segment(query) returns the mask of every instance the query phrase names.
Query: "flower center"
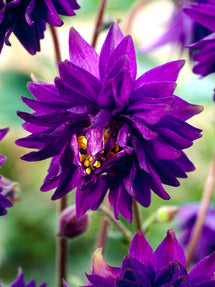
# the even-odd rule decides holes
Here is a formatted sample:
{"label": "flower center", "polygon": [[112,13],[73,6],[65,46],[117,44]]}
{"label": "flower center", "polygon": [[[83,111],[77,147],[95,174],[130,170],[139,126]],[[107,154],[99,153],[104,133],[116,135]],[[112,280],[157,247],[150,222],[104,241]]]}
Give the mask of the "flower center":
{"label": "flower center", "polygon": [[[85,136],[80,136],[77,138],[79,149],[79,157],[83,167],[84,167],[86,174],[91,174],[92,171],[100,167],[101,167],[102,163],[103,163],[108,159],[118,153],[120,149],[116,142],[111,150],[112,151],[107,152],[104,150],[99,153],[96,157],[96,158],[91,155],[87,153],[87,140]],[[108,135],[104,134],[104,138],[106,141],[107,136]]]}

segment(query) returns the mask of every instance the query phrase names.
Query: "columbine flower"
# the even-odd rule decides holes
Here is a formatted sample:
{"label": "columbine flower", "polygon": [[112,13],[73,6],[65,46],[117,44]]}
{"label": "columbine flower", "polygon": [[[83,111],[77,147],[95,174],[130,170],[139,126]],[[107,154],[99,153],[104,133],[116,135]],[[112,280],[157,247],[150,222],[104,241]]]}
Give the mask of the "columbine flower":
{"label": "columbine flower", "polygon": [[[148,47],[142,49],[141,51],[145,53],[146,52],[151,51],[169,43],[171,44],[174,50],[177,46],[180,50],[181,55],[188,45],[201,39],[211,33],[211,28],[210,30],[201,25],[194,21],[190,18],[184,13],[183,8],[187,6],[192,3],[206,3],[210,0],[176,0],[175,7],[167,28],[163,35],[154,43]],[[190,51],[190,56],[192,60],[192,51]]]}
{"label": "columbine flower", "polygon": [[87,229],[89,225],[89,218],[88,214],[86,214],[79,220],[77,219],[76,214],[76,209],[75,204],[64,209],[62,213],[60,214],[59,227],[58,232],[58,236],[60,236],[68,238],[73,238],[79,236],[84,233]]}
{"label": "columbine flower", "polygon": [[55,79],[54,85],[38,81],[27,86],[36,100],[23,98],[24,102],[36,112],[32,114],[18,112],[19,116],[26,121],[23,127],[33,134],[17,141],[18,145],[40,149],[23,156],[24,161],[37,161],[52,157],[50,168],[41,190],[46,191],[56,187],[52,200],[58,199],[77,186],[76,197],[77,218],[81,217],[88,209],[96,210],[109,190],[109,202],[113,207],[114,214],[117,219],[119,213],[130,221],[132,220],[132,197],[144,206],[149,206],[151,198],[151,189],[163,199],[168,200],[169,196],[162,186],[162,183],[173,186],[180,185],[176,177],[182,178],[186,177],[186,172],[192,171],[194,167],[182,150],[192,145],[192,141],[200,137],[200,130],[193,127],[184,121],[201,111],[202,107],[189,104],[173,94],[179,72],[184,64],[183,60],[168,63],[148,71],[136,80],[136,60],[134,47],[131,36],[124,37],[116,22],[111,28],[103,45],[100,56],[95,51],[73,28],[70,32],[70,59],[60,63],[59,68],[60,77]]}
{"label": "columbine flower", "polygon": [[98,249],[94,254],[92,269],[92,274],[87,276],[89,283],[84,287],[95,287],[99,286],[114,287],[153,287],[151,286],[162,287],[172,286],[179,287],[204,287],[215,286],[215,280],[213,274],[215,270],[215,252],[201,261],[188,273],[186,269],[186,261],[183,249],[179,244],[174,234],[173,230],[169,230],[166,237],[164,239],[154,252],[149,244],[144,237],[140,230],[134,237],[129,248],[129,254],[123,259],[121,267],[112,267],[105,262],[102,256],[101,249]]}
{"label": "columbine flower", "polygon": [[[14,282],[12,283],[11,283],[10,287],[36,287],[36,284],[35,280],[32,279],[29,283],[25,283],[24,275],[23,274],[21,268],[19,268],[18,276]],[[46,283],[42,283],[39,287],[46,287],[47,285]],[[0,285],[1,287],[1,283]]]}
{"label": "columbine flower", "polygon": [[193,60],[199,63],[194,66],[193,71],[194,73],[202,75],[203,77],[215,72],[215,0],[210,0],[208,4],[193,5],[189,8],[184,9],[185,13],[187,14],[195,21],[210,30],[214,33],[211,33],[206,37],[189,46],[192,54],[193,52]]}
{"label": "columbine flower", "polygon": [[46,28],[46,22],[54,26],[61,26],[63,22],[58,14],[63,15],[71,16],[75,15],[74,10],[79,9],[79,5],[77,4],[77,0],[48,0],[50,1],[42,0],[0,0],[0,53],[4,43],[10,46],[9,38],[12,32],[14,33],[24,47],[30,54],[34,54],[38,51],[40,51],[40,39],[44,39],[44,32]]}
{"label": "columbine flower", "polygon": [[[9,185],[3,180],[1,176],[0,177],[0,216],[7,214],[7,212],[6,208],[12,207],[13,205],[12,203],[7,197],[8,192],[6,191],[9,191],[8,188]],[[0,141],[2,140],[8,131],[10,129],[6,128],[4,129],[0,129]],[[0,167],[5,162],[6,158],[5,156],[1,155],[0,156]],[[10,190],[12,190],[11,188]]]}
{"label": "columbine flower", "polygon": [[[197,246],[195,252],[193,260],[195,263],[199,261],[203,258],[207,256],[215,250],[215,208],[214,206],[211,206],[206,216],[204,223],[202,232]],[[179,208],[176,218],[176,223],[179,230],[179,241],[182,246],[186,248],[192,232],[199,208],[199,204],[187,204]]]}

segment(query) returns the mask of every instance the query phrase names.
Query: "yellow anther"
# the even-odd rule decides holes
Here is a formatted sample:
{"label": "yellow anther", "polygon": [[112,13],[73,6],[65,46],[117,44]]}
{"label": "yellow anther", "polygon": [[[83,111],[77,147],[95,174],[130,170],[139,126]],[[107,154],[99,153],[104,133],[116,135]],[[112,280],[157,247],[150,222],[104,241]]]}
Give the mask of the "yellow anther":
{"label": "yellow anther", "polygon": [[88,154],[87,159],[88,161],[89,159],[90,165],[93,161],[93,157],[92,156]]}
{"label": "yellow anther", "polygon": [[100,154],[104,154],[104,151],[101,151]]}
{"label": "yellow anther", "polygon": [[87,148],[87,140],[85,136],[79,136],[77,140],[78,141],[79,149],[81,149],[86,150]]}
{"label": "yellow anther", "polygon": [[119,150],[119,147],[117,143],[115,143],[114,147],[114,151],[116,154]]}
{"label": "yellow anther", "polygon": [[91,169],[89,167],[85,170],[87,174],[90,174],[91,173]]}
{"label": "yellow anther", "polygon": [[101,166],[101,162],[100,161],[96,161],[93,166],[93,167],[98,168]]}
{"label": "yellow anther", "polygon": [[88,154],[85,158],[87,159],[84,161],[84,165],[85,167],[89,167],[92,163],[93,162],[93,158]]}
{"label": "yellow anther", "polygon": [[89,160],[87,158],[84,162],[84,166],[87,167],[89,167],[91,164]]}
{"label": "yellow anther", "polygon": [[87,155],[85,154],[81,154],[80,156],[80,160],[81,162],[85,160],[87,157]]}

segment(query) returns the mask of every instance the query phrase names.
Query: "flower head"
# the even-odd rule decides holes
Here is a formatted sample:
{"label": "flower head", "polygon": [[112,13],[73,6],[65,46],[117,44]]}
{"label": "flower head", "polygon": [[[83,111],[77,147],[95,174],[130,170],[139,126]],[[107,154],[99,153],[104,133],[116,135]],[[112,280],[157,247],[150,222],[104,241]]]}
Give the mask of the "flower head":
{"label": "flower head", "polygon": [[[180,50],[181,55],[187,47],[194,42],[198,41],[206,36],[211,33],[211,30],[201,25],[197,22],[192,19],[187,15],[184,12],[183,8],[188,6],[192,3],[206,3],[210,0],[176,0],[175,6],[167,28],[163,35],[154,43],[148,47],[142,49],[141,51],[145,53],[146,52],[151,51],[160,47],[168,43],[172,45],[175,50],[177,46]],[[192,60],[192,51],[190,51],[190,56]]]}
{"label": "flower head", "polygon": [[129,254],[123,259],[121,267],[112,267],[105,262],[102,256],[101,249],[98,249],[94,254],[92,270],[92,274],[88,275],[87,276],[89,283],[84,287],[95,287],[99,286],[116,287],[150,287],[154,286],[165,287],[169,286],[186,287],[204,287],[215,286],[215,280],[213,276],[215,269],[215,252],[201,261],[188,273],[185,266],[186,261],[183,249],[179,244],[174,234],[173,230],[169,230],[166,236],[154,252],[149,244],[144,237],[140,230],[134,237],[129,248]]}
{"label": "flower head", "polygon": [[79,7],[76,0],[47,0],[49,1],[41,0],[12,0],[0,0],[0,53],[4,43],[10,46],[9,38],[12,32],[14,33],[24,47],[30,54],[34,54],[38,51],[40,51],[40,39],[44,39],[44,32],[46,28],[46,22],[54,26],[61,26],[63,22],[58,14],[63,15],[71,16],[75,15],[74,10],[78,9]]}
{"label": "flower head", "polygon": [[52,199],[58,199],[77,186],[76,199],[77,218],[81,217],[88,209],[97,210],[107,192],[116,218],[119,213],[130,221],[132,220],[132,197],[145,207],[150,205],[151,195],[151,189],[160,197],[166,200],[170,198],[161,183],[173,186],[180,185],[176,177],[182,178],[187,177],[186,172],[191,171],[195,168],[182,150],[192,145],[192,141],[200,137],[200,130],[189,125],[186,120],[201,111],[202,107],[189,104],[173,94],[179,72],[184,64],[183,60],[168,63],[148,71],[136,80],[136,60],[133,42],[130,36],[124,36],[115,22],[111,28],[103,45],[100,56],[96,52],[74,29],[70,29],[70,59],[60,63],[59,68],[60,77],[56,78],[54,84],[45,83],[39,80],[35,83],[31,83],[27,86],[36,100],[23,98],[24,102],[35,111],[33,114],[18,112],[19,116],[26,121],[22,127],[33,134],[17,141],[18,145],[39,149],[22,156],[25,161],[37,161],[52,157],[51,165],[41,190],[46,191],[56,188]]}
{"label": "flower head", "polygon": [[[35,280],[32,279],[29,283],[25,283],[24,274],[23,276],[22,270],[23,269],[19,268],[18,276],[14,282],[12,283],[11,283],[10,287],[36,287],[36,284]],[[39,287],[46,287],[47,285],[46,283],[42,283]]]}
{"label": "flower head", "polygon": [[[193,261],[196,263],[208,255],[215,250],[215,208],[214,206],[211,206],[207,214],[206,218],[204,222],[203,229],[197,247],[196,247]],[[179,232],[179,241],[182,247],[186,247],[190,238],[192,232],[199,208],[199,204],[187,204],[180,207],[179,211],[176,217],[176,222]]]}
{"label": "flower head", "polygon": [[[12,193],[13,187],[12,182],[11,182],[7,180],[5,182],[5,179],[0,176],[0,216],[8,214],[6,208],[12,207],[13,205],[11,201],[10,199],[9,201],[8,195],[10,198],[10,196],[13,192]],[[7,133],[9,129],[7,128],[3,129],[0,129],[0,141],[2,140]],[[6,158],[5,156],[1,155],[0,156],[0,167],[5,162]]]}
{"label": "flower head", "polygon": [[211,31],[209,35],[203,38],[189,46],[190,50],[193,55],[193,60],[197,62],[193,69],[193,73],[199,74],[203,77],[215,72],[215,15],[215,0],[209,0],[208,4],[191,5],[191,7],[184,9],[185,13],[191,18],[195,21]]}

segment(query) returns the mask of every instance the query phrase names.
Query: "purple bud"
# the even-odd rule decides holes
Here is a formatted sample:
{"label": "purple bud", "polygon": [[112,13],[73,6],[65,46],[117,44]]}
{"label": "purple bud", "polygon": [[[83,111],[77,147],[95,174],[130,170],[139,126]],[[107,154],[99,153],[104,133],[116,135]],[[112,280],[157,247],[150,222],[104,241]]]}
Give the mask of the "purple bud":
{"label": "purple bud", "polygon": [[89,218],[88,214],[86,214],[79,220],[77,219],[76,214],[76,209],[75,205],[73,205],[68,207],[61,213],[60,217],[58,235],[60,236],[69,238],[73,238],[80,235],[86,231],[88,227],[89,223]]}

